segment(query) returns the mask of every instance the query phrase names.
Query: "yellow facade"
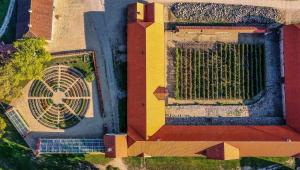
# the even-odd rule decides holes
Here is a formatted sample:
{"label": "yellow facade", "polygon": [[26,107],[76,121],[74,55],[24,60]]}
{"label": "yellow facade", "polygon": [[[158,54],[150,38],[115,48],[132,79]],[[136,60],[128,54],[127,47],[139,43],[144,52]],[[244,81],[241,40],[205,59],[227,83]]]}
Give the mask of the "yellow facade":
{"label": "yellow facade", "polygon": [[156,17],[160,16],[161,17],[157,20],[161,22],[155,22],[146,28],[146,104],[146,132],[148,137],[154,134],[159,128],[165,124],[165,100],[159,100],[155,97],[154,92],[158,87],[165,87],[165,74],[164,41],[164,33],[163,16],[161,12],[158,16],[156,8],[157,6],[159,12],[164,9],[159,5],[155,5],[154,11]]}
{"label": "yellow facade", "polygon": [[155,9],[154,18],[154,22],[157,23],[164,24],[164,7],[163,5],[158,3],[154,3],[154,11]]}
{"label": "yellow facade", "polygon": [[224,160],[231,160],[240,159],[239,150],[239,149],[229,144],[225,143],[224,144]]}
{"label": "yellow facade", "polygon": [[144,4],[140,3],[136,3],[136,19],[142,21],[144,20]]}
{"label": "yellow facade", "polygon": [[116,152],[115,150],[116,154],[115,152],[117,158],[123,157],[127,157],[127,135],[125,134],[117,134],[119,135],[115,135],[115,146]]}

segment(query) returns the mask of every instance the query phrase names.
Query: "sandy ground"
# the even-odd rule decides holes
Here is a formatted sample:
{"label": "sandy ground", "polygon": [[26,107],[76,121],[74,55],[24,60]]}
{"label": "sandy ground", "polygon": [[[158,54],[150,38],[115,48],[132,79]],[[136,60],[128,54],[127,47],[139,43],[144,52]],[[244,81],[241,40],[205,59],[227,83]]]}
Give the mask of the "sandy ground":
{"label": "sandy ground", "polygon": [[[86,48],[86,44],[85,34],[86,36],[85,27],[85,13],[92,11],[103,11],[103,6],[99,6],[99,1],[95,0],[85,0],[87,1],[79,0],[54,0],[54,4],[53,31],[52,35],[52,39],[49,44],[48,48],[50,52],[64,51],[84,49]],[[96,5],[91,5],[94,3]]]}

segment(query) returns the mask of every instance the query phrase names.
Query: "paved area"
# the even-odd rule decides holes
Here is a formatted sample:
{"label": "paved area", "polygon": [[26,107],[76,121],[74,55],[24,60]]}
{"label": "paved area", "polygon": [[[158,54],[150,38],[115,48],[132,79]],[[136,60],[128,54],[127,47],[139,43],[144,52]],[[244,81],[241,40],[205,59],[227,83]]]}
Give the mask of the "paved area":
{"label": "paved area", "polygon": [[51,52],[64,51],[84,49],[86,48],[86,41],[85,37],[86,33],[85,22],[85,13],[92,11],[103,11],[103,6],[100,6],[98,0],[85,0],[87,1],[79,0],[54,0],[54,7],[53,28],[53,32],[52,39],[49,44],[48,48]]}
{"label": "paved area", "polygon": [[7,13],[2,24],[0,28],[0,38],[2,37],[6,30],[10,21],[12,15],[16,0],[11,0],[9,5]]}

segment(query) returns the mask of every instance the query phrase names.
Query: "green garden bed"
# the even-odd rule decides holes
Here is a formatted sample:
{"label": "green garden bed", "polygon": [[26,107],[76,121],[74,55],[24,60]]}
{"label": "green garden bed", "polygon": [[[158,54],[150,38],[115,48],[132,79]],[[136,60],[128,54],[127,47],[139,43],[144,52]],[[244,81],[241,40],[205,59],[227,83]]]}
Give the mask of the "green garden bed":
{"label": "green garden bed", "polygon": [[264,44],[250,44],[216,43],[213,49],[206,50],[183,48],[175,48],[175,59],[174,63],[175,69],[175,90],[174,97],[178,100],[222,100],[226,99],[231,100],[239,99],[240,100],[251,99],[261,91],[264,89]]}
{"label": "green garden bed", "polygon": [[56,57],[54,56],[50,64],[51,65],[65,65],[76,68],[78,70],[83,73],[84,76],[87,81],[92,82],[95,78],[95,71],[93,58],[92,54],[85,54],[81,55],[78,55],[62,57]]}

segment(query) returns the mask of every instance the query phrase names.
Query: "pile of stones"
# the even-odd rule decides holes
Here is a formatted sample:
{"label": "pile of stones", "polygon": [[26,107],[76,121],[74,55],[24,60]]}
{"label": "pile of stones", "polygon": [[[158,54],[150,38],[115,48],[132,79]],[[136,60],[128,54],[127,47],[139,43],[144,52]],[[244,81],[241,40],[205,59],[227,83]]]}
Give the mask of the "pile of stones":
{"label": "pile of stones", "polygon": [[241,5],[231,5],[208,3],[175,3],[171,5],[171,10],[177,19],[188,22],[212,23],[235,23],[250,24],[248,23],[255,24],[264,24],[283,23],[283,12],[277,9],[266,7],[249,6]]}

